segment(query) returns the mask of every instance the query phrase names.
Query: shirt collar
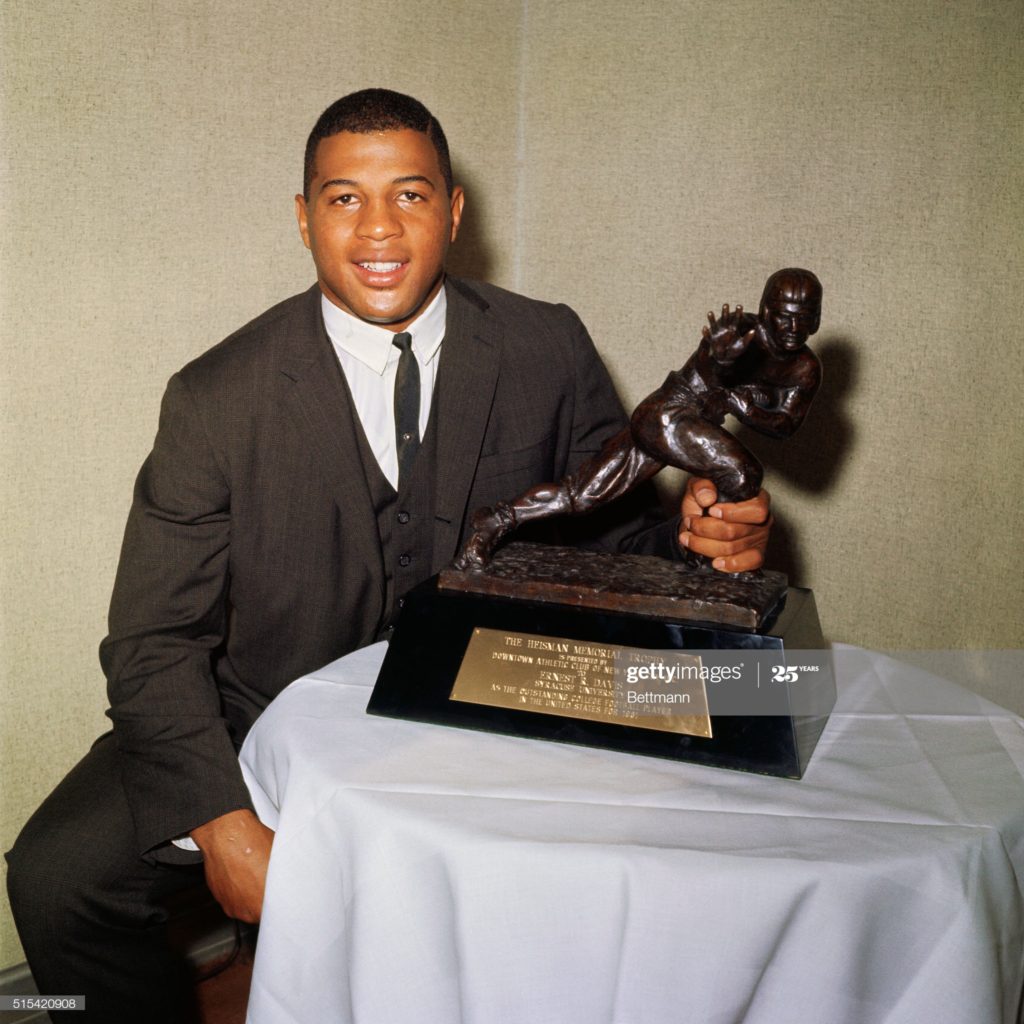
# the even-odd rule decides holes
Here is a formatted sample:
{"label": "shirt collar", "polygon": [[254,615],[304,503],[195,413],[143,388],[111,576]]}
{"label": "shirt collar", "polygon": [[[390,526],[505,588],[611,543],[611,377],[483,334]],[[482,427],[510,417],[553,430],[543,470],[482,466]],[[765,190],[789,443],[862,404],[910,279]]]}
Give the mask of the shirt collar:
{"label": "shirt collar", "polygon": [[[327,334],[333,343],[357,359],[378,375],[383,375],[389,360],[398,360],[400,352],[393,344],[394,332],[362,320],[344,311],[322,294],[321,299],[322,313]],[[420,363],[426,365],[434,358],[444,338],[447,308],[446,289],[442,286],[428,306],[405,330],[412,335],[412,348]]]}

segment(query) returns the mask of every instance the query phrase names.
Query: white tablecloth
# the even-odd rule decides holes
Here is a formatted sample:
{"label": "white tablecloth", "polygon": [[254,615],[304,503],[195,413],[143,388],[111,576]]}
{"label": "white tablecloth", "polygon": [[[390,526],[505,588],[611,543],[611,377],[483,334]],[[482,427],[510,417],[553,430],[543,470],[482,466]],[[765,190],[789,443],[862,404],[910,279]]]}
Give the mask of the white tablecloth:
{"label": "white tablecloth", "polygon": [[771,1024],[1012,1024],[1021,992],[1024,856],[1024,721],[960,688],[876,654],[837,648],[838,703],[803,781],[782,780],[654,759],[366,716],[363,712],[385,648],[377,644],[290,685],[261,717],[242,750],[242,764],[261,818],[276,831],[249,1005],[250,1024],[514,1024],[666,1024],[672,1022]]}

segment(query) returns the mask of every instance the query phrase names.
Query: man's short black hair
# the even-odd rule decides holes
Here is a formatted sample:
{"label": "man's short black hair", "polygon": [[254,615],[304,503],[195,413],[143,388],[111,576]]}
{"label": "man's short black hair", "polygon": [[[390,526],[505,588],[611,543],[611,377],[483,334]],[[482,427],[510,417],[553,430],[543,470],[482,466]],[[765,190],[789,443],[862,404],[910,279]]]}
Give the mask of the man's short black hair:
{"label": "man's short black hair", "polygon": [[441,125],[424,105],[412,97],[383,88],[371,88],[352,93],[336,101],[322,113],[308,137],[305,152],[303,194],[308,202],[312,178],[315,172],[315,155],[320,141],[342,132],[362,134],[384,131],[411,129],[426,134],[436,150],[440,167],[449,195],[454,187],[447,141]]}

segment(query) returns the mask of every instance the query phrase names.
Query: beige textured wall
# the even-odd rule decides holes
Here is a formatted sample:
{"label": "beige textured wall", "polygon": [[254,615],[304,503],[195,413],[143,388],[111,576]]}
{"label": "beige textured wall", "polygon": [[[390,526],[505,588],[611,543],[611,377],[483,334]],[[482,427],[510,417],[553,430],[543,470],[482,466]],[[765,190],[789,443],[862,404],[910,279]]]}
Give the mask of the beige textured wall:
{"label": "beige textured wall", "polygon": [[[25,818],[106,725],[103,683],[96,656],[135,474],[152,441],[163,384],[178,367],[272,303],[312,283],[311,263],[294,226],[293,195],[300,190],[304,139],[322,108],[351,89],[383,84],[421,96],[449,128],[459,172],[474,200],[461,260],[507,278],[510,255],[485,241],[511,235],[520,16],[518,4],[458,3],[433,14],[409,0],[366,6],[316,1],[300,5],[232,0],[204,3],[46,0],[3,6],[4,160],[2,287],[3,329],[3,435],[2,724],[0,845],[7,849]],[[0,916],[0,968],[22,958],[5,908]]]}
{"label": "beige textured wall", "polygon": [[524,180],[520,182],[520,286],[526,292],[573,302],[609,359],[629,400],[641,398],[692,350],[706,310],[725,301],[755,305],[768,272],[794,263],[816,270],[825,285],[823,327],[816,344],[825,364],[826,384],[801,434],[786,446],[756,438],[780,520],[774,560],[815,590],[828,635],[874,647],[1024,647],[1024,575],[1017,512],[1024,484],[1022,237],[1024,207],[1021,140],[1024,7],[1018,1],[951,4],[942,0],[821,4],[810,0],[634,4],[627,10],[610,0],[597,4],[530,4],[527,21]]}
{"label": "beige textured wall", "polygon": [[[160,394],[168,374],[243,321],[312,279],[290,213],[305,135],[320,109],[346,90],[379,83],[420,95],[445,123],[472,204],[457,267],[538,296],[571,302],[583,314],[630,402],[646,393],[691,350],[705,309],[722,301],[755,303],[767,272],[793,262],[817,270],[827,290],[820,350],[829,380],[803,435],[784,449],[760,442],[781,521],[774,559],[815,589],[829,635],[872,646],[1022,647],[1020,529],[1014,514],[1022,485],[1021,110],[1022,8],[1018,0],[963,3],[667,2],[442,2],[429,9],[406,0],[363,7],[310,0],[298,16],[273,3],[47,2],[3,7],[3,343],[2,722],[0,843],[7,848],[21,822],[103,727],[103,689],[96,658],[132,480],[152,438]],[[6,911],[0,914],[0,968],[21,958]]]}

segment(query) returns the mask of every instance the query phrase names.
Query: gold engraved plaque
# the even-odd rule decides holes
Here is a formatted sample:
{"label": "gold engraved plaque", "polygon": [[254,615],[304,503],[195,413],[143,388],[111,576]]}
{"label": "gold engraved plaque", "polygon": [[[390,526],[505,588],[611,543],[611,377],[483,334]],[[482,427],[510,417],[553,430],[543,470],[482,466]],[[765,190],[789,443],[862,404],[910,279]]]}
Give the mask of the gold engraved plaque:
{"label": "gold engraved plaque", "polygon": [[451,699],[468,703],[710,738],[712,733],[705,683],[705,671],[698,656],[677,650],[654,650],[475,627],[450,694]]}

